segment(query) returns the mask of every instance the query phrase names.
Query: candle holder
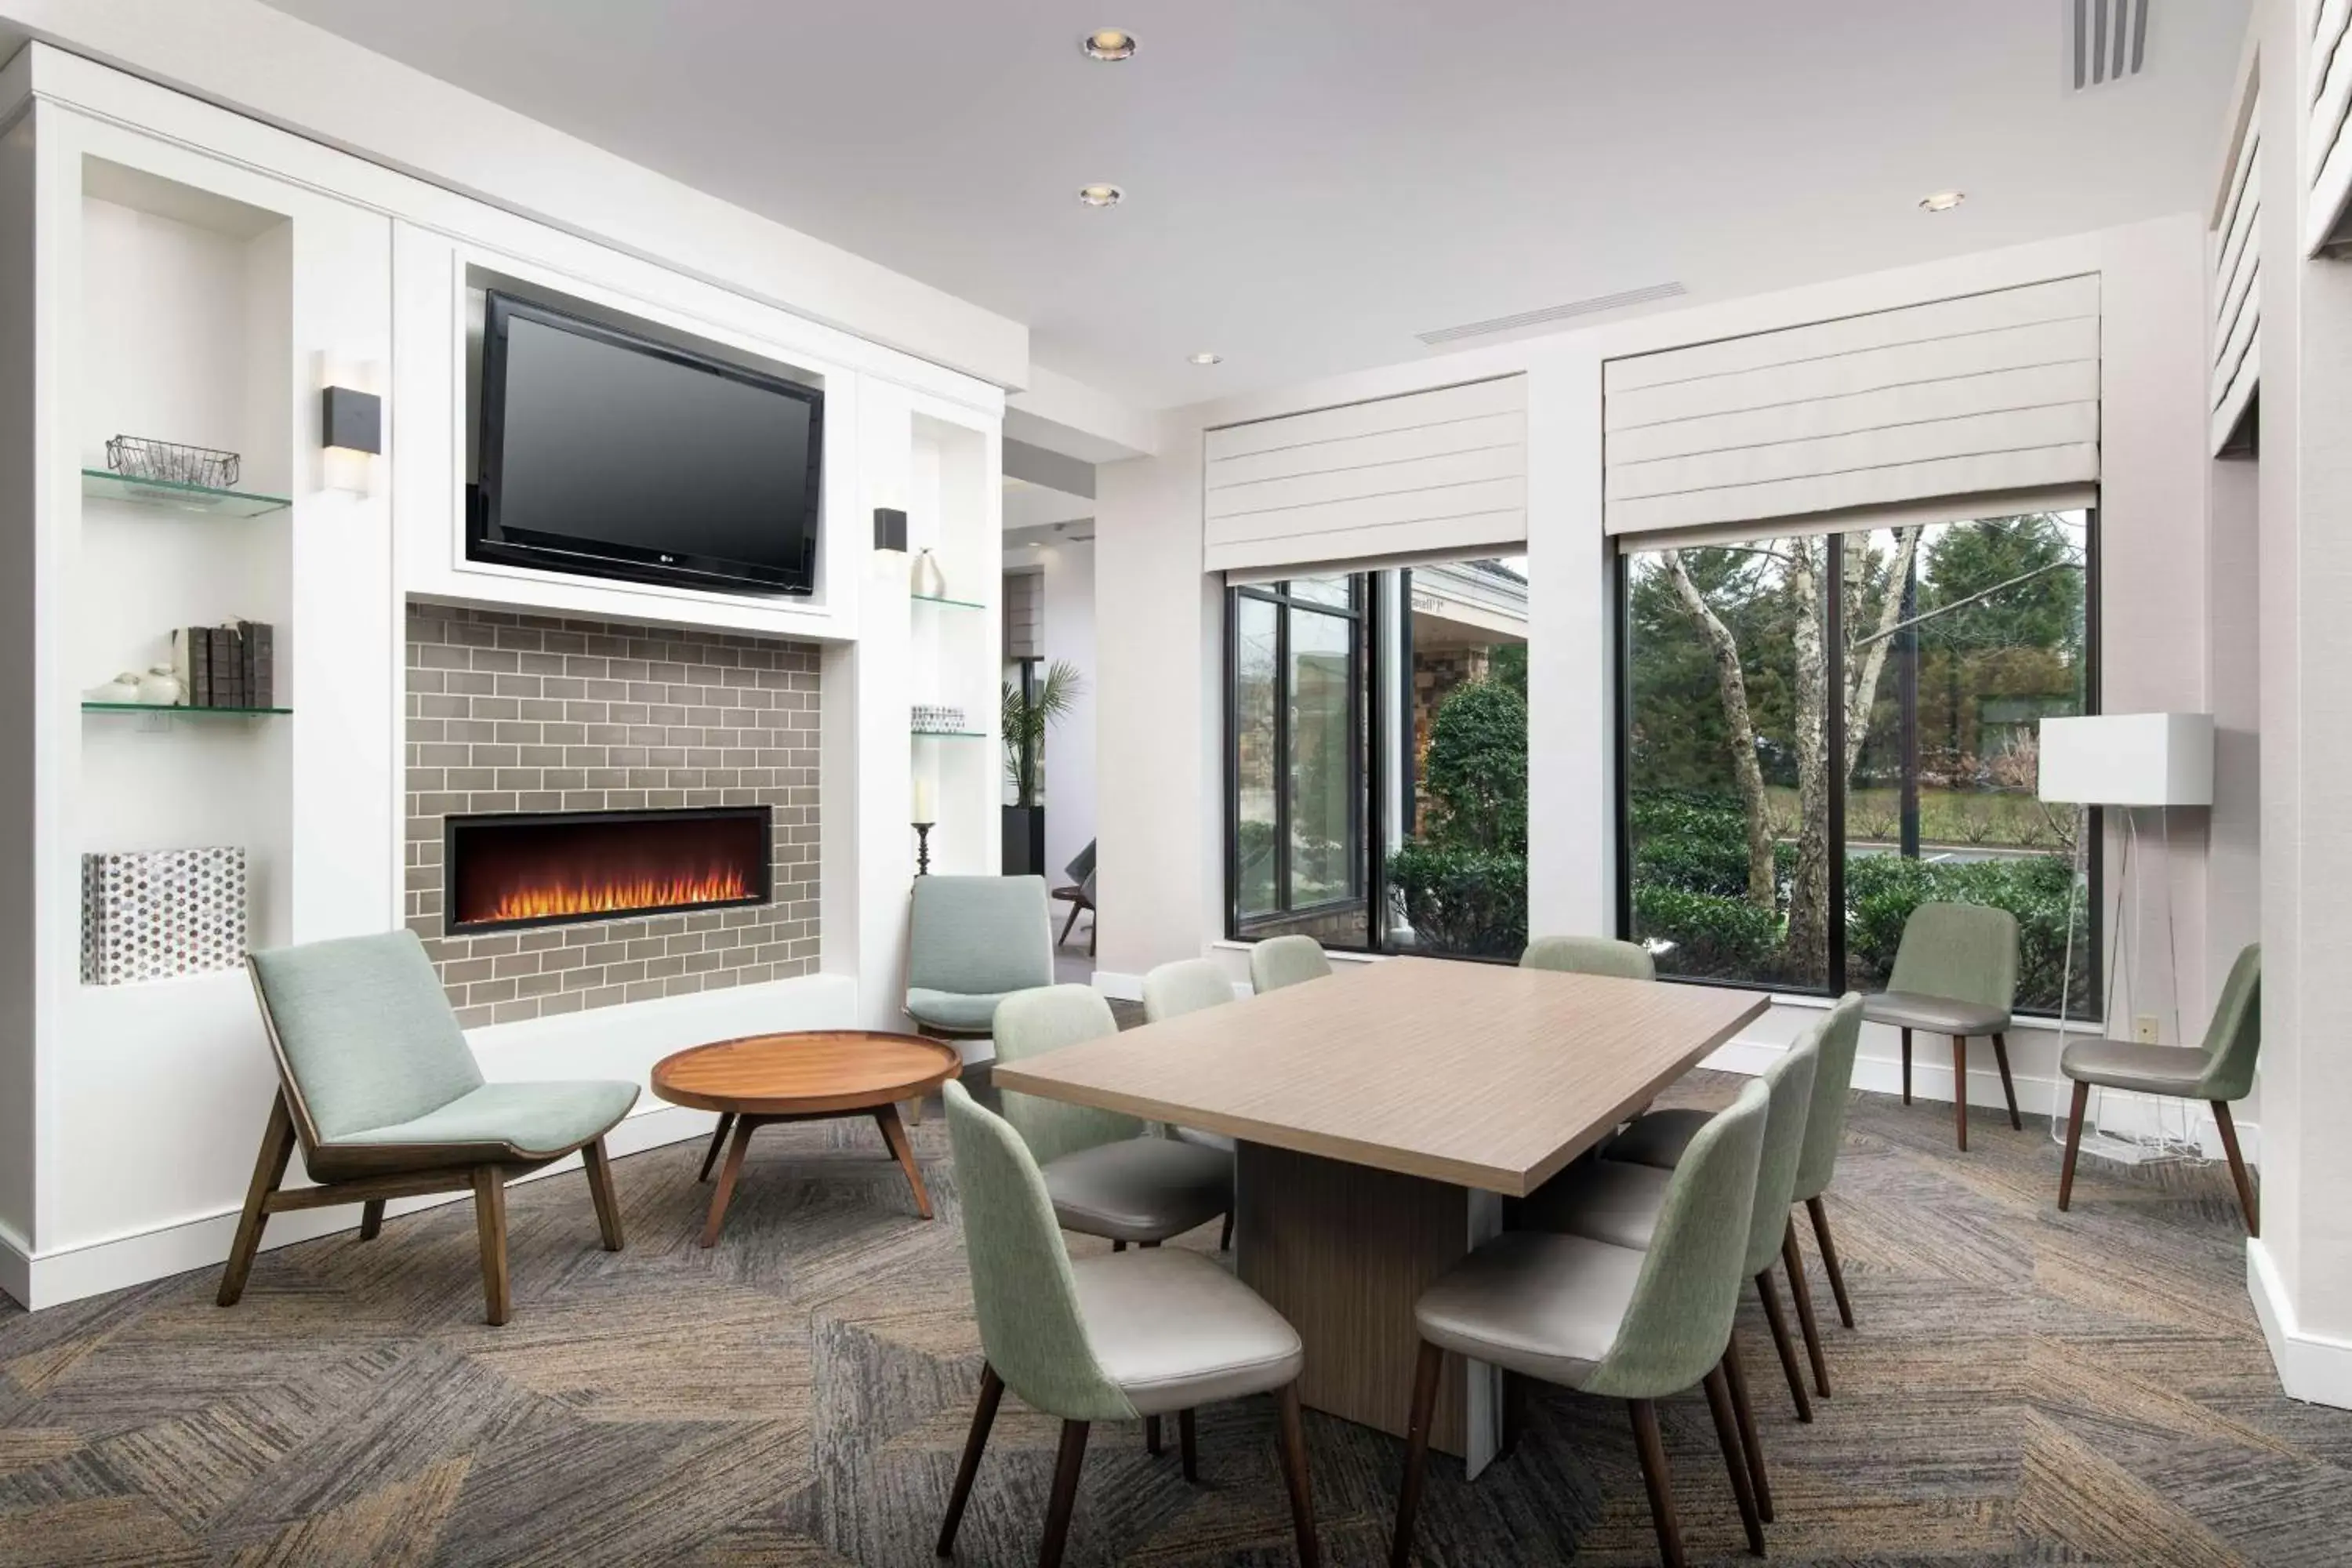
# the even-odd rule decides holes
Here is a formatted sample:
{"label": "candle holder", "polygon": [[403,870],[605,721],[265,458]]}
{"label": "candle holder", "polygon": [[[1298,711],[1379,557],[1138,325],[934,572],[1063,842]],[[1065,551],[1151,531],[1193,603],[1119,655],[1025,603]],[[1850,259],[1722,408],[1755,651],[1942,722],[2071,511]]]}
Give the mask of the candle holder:
{"label": "candle holder", "polygon": [[912,825],[918,835],[918,876],[929,875],[929,855],[928,845],[928,835],[935,824],[930,822],[917,822]]}

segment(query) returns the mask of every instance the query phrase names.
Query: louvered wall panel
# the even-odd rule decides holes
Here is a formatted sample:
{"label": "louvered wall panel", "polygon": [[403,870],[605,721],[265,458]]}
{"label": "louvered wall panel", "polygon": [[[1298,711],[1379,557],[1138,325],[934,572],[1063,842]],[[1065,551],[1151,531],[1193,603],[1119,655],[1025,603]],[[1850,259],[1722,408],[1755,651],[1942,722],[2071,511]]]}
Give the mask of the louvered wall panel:
{"label": "louvered wall panel", "polygon": [[2347,22],[2352,22],[2352,0],[2325,0],[2316,7],[2305,96],[2311,186],[2306,195],[2304,222],[2306,252],[2314,253],[2341,242],[2340,229],[2352,192],[2352,138],[2346,135],[2347,116],[2352,114],[2352,44],[2347,44]]}
{"label": "louvered wall panel", "polygon": [[1622,533],[1803,516],[1811,513],[2095,481],[2099,449],[2099,289],[2095,276],[2058,280],[1609,362],[1604,373],[1606,530]]}
{"label": "louvered wall panel", "polygon": [[2210,241],[2212,257],[2213,311],[2209,405],[2211,449],[2218,453],[2228,445],[2258,386],[2260,287],[2259,215],[2261,203],[2259,99],[2247,112]]}
{"label": "louvered wall panel", "polygon": [[1526,540],[1526,404],[1524,377],[1512,376],[1211,430],[1207,435],[1204,498],[1204,564],[1209,571],[1248,571],[1488,547],[1516,551]]}

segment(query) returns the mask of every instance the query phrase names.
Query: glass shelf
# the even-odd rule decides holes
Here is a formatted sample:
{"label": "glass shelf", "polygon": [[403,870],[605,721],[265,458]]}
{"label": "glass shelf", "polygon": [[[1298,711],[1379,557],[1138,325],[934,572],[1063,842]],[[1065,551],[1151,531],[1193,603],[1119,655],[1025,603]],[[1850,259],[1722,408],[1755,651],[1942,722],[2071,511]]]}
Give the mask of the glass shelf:
{"label": "glass shelf", "polygon": [[957,607],[978,609],[986,609],[985,605],[980,603],[937,595],[929,595],[918,593],[910,595],[914,602],[934,604]]}
{"label": "glass shelf", "polygon": [[940,731],[912,730],[909,733],[917,739],[961,738],[987,738],[986,732],[967,731]]}
{"label": "glass shelf", "polygon": [[252,708],[245,707],[200,707],[178,705],[83,701],[80,706],[85,713],[118,713],[184,717],[251,717],[291,714],[292,709],[282,707]]}
{"label": "glass shelf", "polygon": [[247,519],[284,510],[292,504],[289,498],[205,487],[176,481],[132,478],[108,470],[85,468],[80,471],[84,496],[224,519]]}

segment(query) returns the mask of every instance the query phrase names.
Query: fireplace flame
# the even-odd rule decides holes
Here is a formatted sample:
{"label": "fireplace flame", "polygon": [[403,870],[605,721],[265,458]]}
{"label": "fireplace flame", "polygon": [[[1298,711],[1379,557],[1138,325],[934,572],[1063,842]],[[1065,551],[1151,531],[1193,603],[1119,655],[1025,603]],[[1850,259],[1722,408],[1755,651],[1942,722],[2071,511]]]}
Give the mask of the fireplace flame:
{"label": "fireplace flame", "polygon": [[751,893],[742,871],[730,868],[705,872],[699,876],[662,879],[601,879],[584,883],[568,879],[504,890],[490,910],[469,919],[484,922],[594,915],[622,911],[645,912],[669,907],[747,900]]}

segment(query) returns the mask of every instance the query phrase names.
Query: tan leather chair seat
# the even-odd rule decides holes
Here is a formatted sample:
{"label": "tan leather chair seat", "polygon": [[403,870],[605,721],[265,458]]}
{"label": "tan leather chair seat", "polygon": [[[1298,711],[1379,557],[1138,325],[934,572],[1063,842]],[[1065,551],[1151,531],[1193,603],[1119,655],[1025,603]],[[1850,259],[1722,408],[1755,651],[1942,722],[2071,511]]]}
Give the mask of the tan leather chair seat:
{"label": "tan leather chair seat", "polygon": [[1527,1200],[1518,1223],[1525,1227],[1566,1233],[1631,1248],[1644,1249],[1651,1246],[1672,1176],[1669,1170],[1605,1159],[1581,1162],[1562,1172]]}
{"label": "tan leather chair seat", "polygon": [[2069,1079],[2119,1089],[2174,1097],[2193,1097],[2211,1061],[2205,1049],[2102,1038],[2072,1040],[2062,1054],[2061,1069]]}
{"label": "tan leather chair seat", "polygon": [[1569,1387],[1580,1388],[1613,1343],[1626,1315],[1645,1253],[1580,1237],[1514,1231],[1486,1243],[1424,1293],[1415,1307],[1420,1336],[1445,1350]]}
{"label": "tan leather chair seat", "polygon": [[1097,1363],[1142,1415],[1162,1414],[1281,1388],[1299,1376],[1305,1359],[1298,1333],[1276,1311],[1214,1261],[1181,1248],[1160,1248],[1071,1259],[1079,1310]]}
{"label": "tan leather chair seat", "polygon": [[2004,1032],[2011,1026],[2009,1012],[1986,1005],[1915,993],[1887,992],[1866,996],[1863,1015],[1869,1021],[1948,1035],[1980,1036]]}
{"label": "tan leather chair seat", "polygon": [[1065,1227],[1110,1238],[1135,1242],[1162,1240],[1219,1218],[1232,1204],[1234,1158],[1229,1152],[1175,1139],[1139,1137],[1115,1141],[1067,1153],[1044,1165],[1043,1175],[1059,1223]]}

